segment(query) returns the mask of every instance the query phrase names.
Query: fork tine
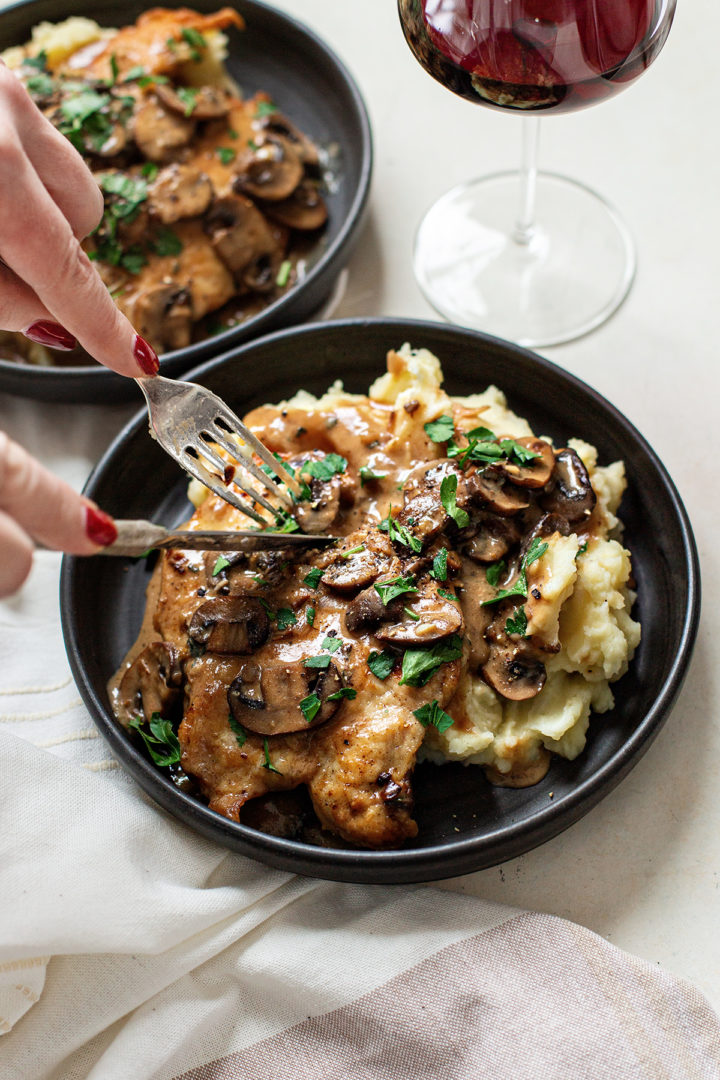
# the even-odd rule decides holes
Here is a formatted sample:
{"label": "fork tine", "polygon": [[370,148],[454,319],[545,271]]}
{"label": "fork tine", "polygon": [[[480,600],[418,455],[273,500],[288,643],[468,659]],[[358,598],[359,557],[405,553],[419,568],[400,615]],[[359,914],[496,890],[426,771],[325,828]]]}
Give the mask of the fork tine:
{"label": "fork tine", "polygon": [[278,508],[271,504],[263,494],[254,488],[243,478],[238,479],[236,467],[232,466],[234,474],[230,481],[225,481],[225,471],[228,466],[228,462],[217,454],[210,445],[202,441],[194,444],[186,449],[186,453],[191,457],[197,454],[201,459],[201,464],[203,457],[219,472],[219,479],[228,486],[232,483],[271,513],[275,517]]}
{"label": "fork tine", "polygon": [[[262,470],[250,457],[245,455],[242,448],[228,438],[227,433],[215,423],[212,431],[205,433],[215,442],[229,453],[235,460],[239,460],[243,468],[249,472],[267,488],[269,477]],[[272,483],[270,490],[290,510],[294,510],[294,504],[291,497],[276,484]]]}
{"label": "fork tine", "polygon": [[301,495],[301,488],[294,476],[283,462],[278,460],[250,430],[235,415],[225,404],[220,401],[219,417],[232,433],[236,434],[272,469],[274,474],[289,488],[298,499]]}
{"label": "fork tine", "polygon": [[199,460],[183,452],[176,460],[191,475],[221,498],[265,528],[274,523],[269,522],[242,500],[213,474],[204,467]]}

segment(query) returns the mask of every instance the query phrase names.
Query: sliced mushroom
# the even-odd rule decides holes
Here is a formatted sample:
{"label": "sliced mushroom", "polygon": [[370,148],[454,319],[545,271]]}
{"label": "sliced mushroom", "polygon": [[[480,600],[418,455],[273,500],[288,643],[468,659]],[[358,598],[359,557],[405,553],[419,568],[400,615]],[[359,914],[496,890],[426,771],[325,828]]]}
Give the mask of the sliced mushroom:
{"label": "sliced mushroom", "polygon": [[512,515],[527,507],[530,501],[529,497],[524,489],[508,483],[503,467],[499,465],[491,465],[481,469],[471,468],[465,475],[465,485],[468,497],[472,501],[501,515]]}
{"label": "sliced mushroom", "polygon": [[347,630],[351,633],[355,633],[360,630],[377,626],[381,621],[387,617],[388,607],[383,602],[380,596],[372,585],[359,593],[348,605],[345,615],[345,623]]}
{"label": "sliced mushroom", "polygon": [[262,200],[273,202],[287,199],[300,183],[303,177],[303,164],[298,154],[289,141],[278,137],[266,138],[252,154],[244,158],[233,184],[234,190]]}
{"label": "sliced mushroom", "polygon": [[459,601],[452,601],[439,595],[437,583],[427,580],[421,588],[418,594],[405,594],[397,600],[404,601],[400,620],[391,624],[383,624],[374,634],[380,641],[396,645],[422,645],[439,640],[450,635],[462,633],[464,624],[462,609]]}
{"label": "sliced mushroom", "polygon": [[141,103],[134,114],[132,130],[135,141],[145,157],[156,162],[167,162],[176,158],[179,152],[189,144],[195,129],[195,120],[177,114],[166,109],[154,96],[150,96]]}
{"label": "sliced mushroom", "polygon": [[324,225],[328,217],[327,206],[315,182],[305,178],[286,199],[267,203],[263,208],[265,213],[281,224],[300,231],[313,231]]}
{"label": "sliced mushroom", "polygon": [[267,612],[259,601],[248,597],[219,596],[207,600],[196,609],[188,628],[188,635],[191,641],[211,652],[225,654],[245,655],[251,653],[265,641],[269,632],[269,620]]}
{"label": "sliced mushroom", "polygon": [[261,131],[271,136],[278,136],[291,144],[304,165],[314,167],[319,164],[319,153],[316,144],[302,132],[281,112],[277,111],[267,114],[255,122],[255,127]]}
{"label": "sliced mushroom", "polygon": [[155,712],[165,719],[170,718],[181,701],[182,687],[182,674],[178,651],[170,642],[153,642],[140,653],[123,675],[118,691],[117,714],[120,722],[126,725],[140,715],[149,721]]}
{"label": "sliced mushroom", "polygon": [[352,592],[362,589],[374,582],[383,571],[384,565],[377,553],[365,547],[362,551],[346,556],[339,552],[337,559],[326,568],[321,579],[324,584],[334,590],[342,592]]}
{"label": "sliced mushroom", "polygon": [[162,351],[183,348],[190,343],[192,328],[192,312],[189,293],[187,289],[176,284],[165,284],[161,282],[140,291],[130,304],[125,305],[125,309],[133,324],[142,337],[151,342],[155,348]]}
{"label": "sliced mushroom", "polygon": [[218,255],[237,278],[262,256],[277,257],[280,240],[251,200],[239,195],[229,195],[215,201],[205,218],[205,228]]}
{"label": "sliced mushroom", "polygon": [[569,522],[575,523],[590,516],[597,500],[586,468],[579,456],[573,449],[565,448],[557,452],[555,466],[548,490],[540,500],[543,509],[564,518]]}
{"label": "sliced mushroom", "polygon": [[273,253],[263,253],[246,268],[241,278],[243,284],[249,291],[259,293],[269,293],[275,288],[283,251],[277,247]]}
{"label": "sliced mushroom", "polygon": [[516,701],[527,700],[537,695],[542,689],[546,680],[546,670],[544,664],[522,643],[513,643],[506,639],[494,644],[491,648],[489,658],[481,668],[481,672],[486,682],[505,699]]}
{"label": "sliced mushroom", "polygon": [[159,171],[155,179],[148,187],[148,207],[152,215],[166,225],[170,225],[182,219],[200,216],[208,209],[213,197],[213,186],[207,175],[192,165],[186,164],[174,163]]}
{"label": "sliced mushroom", "polygon": [[525,437],[515,440],[519,445],[537,454],[537,457],[523,465],[518,465],[511,462],[502,462],[502,468],[509,481],[516,485],[533,489],[543,488],[550,478],[555,464],[555,456],[552,448],[547,441],[533,437]]}
{"label": "sliced mushroom", "polygon": [[[301,661],[286,663],[276,659],[261,663],[254,659],[243,664],[238,674],[229,687],[227,695],[229,707],[235,720],[249,730],[266,736],[306,730],[328,721],[339,706],[342,699],[329,700],[330,695],[337,693],[343,686],[343,679],[337,666],[332,660],[327,669],[321,670],[306,668]],[[309,720],[299,705],[313,694],[321,703],[315,715]]]}
{"label": "sliced mushroom", "polygon": [[488,563],[495,562],[504,557],[512,545],[520,539],[520,531],[512,518],[487,514],[481,516],[479,520],[474,526],[476,530],[474,534],[463,546],[463,553],[475,561],[482,563]]}
{"label": "sliced mushroom", "polygon": [[190,88],[191,96],[185,101],[170,84],[155,84],[154,91],[166,109],[183,117],[190,115],[193,120],[203,120],[218,119],[227,115],[229,111],[229,103],[226,93],[220,88],[208,85]]}
{"label": "sliced mushroom", "polygon": [[402,509],[397,516],[397,522],[410,528],[414,536],[421,541],[434,537],[443,529],[448,520],[448,515],[439,497],[439,487],[419,493],[413,497],[406,500]]}

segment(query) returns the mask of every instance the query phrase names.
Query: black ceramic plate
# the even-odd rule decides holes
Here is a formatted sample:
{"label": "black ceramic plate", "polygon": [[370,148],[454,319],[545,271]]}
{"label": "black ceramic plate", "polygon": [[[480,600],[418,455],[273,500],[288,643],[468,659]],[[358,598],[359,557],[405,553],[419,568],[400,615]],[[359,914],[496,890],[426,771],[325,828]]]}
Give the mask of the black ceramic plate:
{"label": "black ceramic plate", "polygon": [[[372,166],[372,141],[365,105],[350,74],[330,48],[304,26],[279,11],[254,0],[236,0],[232,4],[247,21],[242,33],[230,28],[227,68],[248,97],[257,90],[266,90],[283,111],[321,146],[332,147],[333,188],[326,195],[330,217],[310,261],[311,266],[302,282],[240,326],[180,350],[164,354],[161,360],[163,375],[178,375],[206,359],[273,329],[301,322],[315,312],[326,300],[358,234],[367,200]],[[40,368],[0,360],[0,389],[47,401],[98,402],[131,398],[136,390],[131,382],[99,366]],[[72,15],[85,15],[109,27],[132,23],[142,11],[154,5],[148,0],[107,0],[99,7],[84,0],[29,0],[0,11],[0,51],[29,39],[32,28],[43,20],[58,22]],[[201,12],[214,12],[223,6],[222,0],[162,0],[162,7],[190,7]]]}
{"label": "black ceramic plate", "polygon": [[[143,560],[65,558],[60,595],[66,645],[77,684],[94,719],[120,762],[158,803],[206,837],[282,869],[339,880],[376,883],[422,881],[458,875],[495,864],[529,850],[571,825],[613,788],[641,756],[659,730],[681,686],[695,638],[700,592],[696,548],[684,509],[661,462],[634,427],[594,390],[544,359],[509,343],[442,324],[397,320],[351,320],[279,332],[203,365],[194,375],[241,413],[258,404],[280,400],[302,387],[318,394],[339,377],[350,391],[363,392],[383,369],[386,351],[405,342],[434,351],[442,363],[449,393],[469,394],[494,383],[507,391],[511,407],[560,444],[575,434],[597,445],[602,463],[624,458],[630,482],[621,508],[639,592],[636,613],[643,625],[643,640],[627,675],[614,686],[616,708],[591,722],[586,751],[573,763],[555,757],[546,779],[534,787],[516,790],[490,786],[478,767],[421,765],[415,773],[417,840],[399,852],[329,850],[267,836],[223,818],[180,791],[129,740],[111,717],[104,685],[135,638],[141,620],[148,571]],[[177,467],[150,438],[142,414],[123,431],[93,473],[86,490],[103,507],[121,517],[145,517],[171,526],[187,516],[186,483]]]}

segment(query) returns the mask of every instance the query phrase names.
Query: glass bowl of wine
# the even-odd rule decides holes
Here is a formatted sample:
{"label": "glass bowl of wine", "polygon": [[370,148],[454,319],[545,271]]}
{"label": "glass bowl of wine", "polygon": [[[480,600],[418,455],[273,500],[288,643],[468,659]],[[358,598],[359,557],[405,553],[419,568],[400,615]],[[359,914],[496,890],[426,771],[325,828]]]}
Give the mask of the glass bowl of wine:
{"label": "glass bowl of wine", "polygon": [[522,161],[519,171],[497,173],[460,185],[441,197],[424,216],[416,235],[413,267],[422,291],[433,306],[449,320],[533,347],[549,346],[574,339],[602,324],[625,299],[634,278],[636,259],[632,237],[617,211],[600,195],[583,184],[553,173],[537,171],[540,116],[571,112],[599,103],[630,86],[651,64],[668,38],[677,0],[397,0],[404,35],[416,59],[433,78],[460,97],[495,110],[518,113],[523,117]]}

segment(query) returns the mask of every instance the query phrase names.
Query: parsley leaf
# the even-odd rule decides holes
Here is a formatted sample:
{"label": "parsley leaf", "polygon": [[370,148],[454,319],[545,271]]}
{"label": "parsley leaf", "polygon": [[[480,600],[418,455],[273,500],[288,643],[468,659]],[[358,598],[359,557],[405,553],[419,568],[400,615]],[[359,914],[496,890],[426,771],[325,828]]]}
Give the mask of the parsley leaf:
{"label": "parsley leaf", "polygon": [[22,66],[25,67],[33,68],[40,71],[45,71],[47,68],[47,54],[45,50],[41,50],[36,57],[27,57],[23,59]]}
{"label": "parsley leaf", "polygon": [[228,713],[228,722],[231,729],[235,735],[239,747],[242,747],[245,743],[247,739],[247,734],[243,727],[234,717],[232,713]]}
{"label": "parsley leaf", "polygon": [[308,724],[311,723],[322,705],[319,697],[314,693],[312,693],[300,701],[299,706]]}
{"label": "parsley leaf", "polygon": [[285,286],[288,282],[292,268],[292,264],[290,260],[284,260],[280,266],[277,274],[275,283],[277,287],[281,288]]}
{"label": "parsley leaf", "polygon": [[331,658],[329,654],[320,654],[306,658],[303,662],[305,667],[313,669],[326,669],[330,666]]}
{"label": "parsley leaf", "polygon": [[420,617],[408,607],[406,606],[402,609],[406,615],[414,621],[420,621]]}
{"label": "parsley leaf", "polygon": [[[179,742],[170,722],[162,719],[158,712],[153,713],[149,722],[149,733],[143,730],[144,719],[138,716],[132,719],[128,726],[140,734],[154,763],[162,768],[180,761],[181,754]],[[157,751],[156,747],[164,747],[164,752]]]}
{"label": "parsley leaf", "polygon": [[576,554],[576,558],[581,555],[585,554],[588,549],[588,541],[586,540],[578,550]]}
{"label": "parsley leaf", "polygon": [[161,256],[177,256],[182,252],[183,246],[182,242],[175,232],[168,228],[160,228],[153,246],[156,253]]}
{"label": "parsley leaf", "polygon": [[360,544],[339,554],[341,557],[346,559],[365,550],[365,544]]}
{"label": "parsley leaf", "polygon": [[277,106],[267,101],[260,101],[257,105],[255,113],[255,117],[258,118],[273,114],[273,113],[277,112]]}
{"label": "parsley leaf", "polygon": [[357,691],[353,688],[347,687],[343,687],[332,694],[329,695],[327,699],[329,701],[339,700],[345,698],[352,700],[357,696]]}
{"label": "parsley leaf", "polygon": [[159,167],[155,162],[147,161],[141,166],[141,175],[151,181],[153,181],[156,177],[159,171]]}
{"label": "parsley leaf", "polygon": [[266,737],[263,744],[265,761],[262,766],[264,768],[279,775],[283,775],[280,770],[275,767],[270,760],[268,740]]}
{"label": "parsley leaf", "polygon": [[462,639],[457,635],[452,635],[448,640],[440,642],[430,648],[408,649],[403,655],[401,685],[405,684],[419,687],[425,685],[443,663],[450,662],[461,657],[462,653]]}
{"label": "parsley leaf", "polygon": [[395,653],[389,650],[384,650],[381,652],[371,651],[367,660],[367,664],[372,673],[380,680],[385,680],[391,673],[395,665],[397,657]]}
{"label": "parsley leaf", "polygon": [[483,601],[481,606],[486,606],[491,605],[507,598],[517,596],[526,597],[528,588],[526,575],[524,569],[522,569],[515,583],[507,589],[500,589],[493,598]]}
{"label": "parsley leaf", "polygon": [[277,628],[280,632],[291,626],[296,625],[297,619],[291,608],[280,608],[277,613]]}
{"label": "parsley leaf", "polygon": [[503,451],[511,461],[519,465],[524,465],[532,461],[541,457],[540,453],[527,448],[523,446],[513,439],[508,438],[500,441],[500,445]]}
{"label": "parsley leaf", "polygon": [[440,707],[437,699],[424,705],[420,708],[413,711],[413,715],[417,718],[424,727],[433,726],[441,733],[447,730],[454,722],[452,718]]}
{"label": "parsley leaf", "polygon": [[448,514],[461,529],[469,524],[469,515],[462,509],[457,507],[456,498],[458,479],[457,475],[453,473],[444,477],[441,483],[440,495],[442,504]]}
{"label": "parsley leaf", "polygon": [[236,156],[236,152],[234,149],[226,147],[217,147],[215,151],[222,165],[228,165],[232,163]]}
{"label": "parsley leaf", "polygon": [[224,569],[231,565],[230,561],[225,555],[219,555],[214,565],[212,572],[212,576],[217,576]]}
{"label": "parsley leaf", "polygon": [[417,589],[414,578],[411,574],[407,576],[399,575],[397,577],[375,584],[374,588],[380,597],[385,606],[392,600],[405,593],[417,593]]}
{"label": "parsley leaf", "polygon": [[516,634],[525,637],[527,632],[528,621],[525,609],[522,605],[516,610],[512,616],[507,619],[505,625],[505,631],[509,634]]}
{"label": "parsley leaf", "polygon": [[302,581],[312,589],[317,589],[324,572],[322,569],[315,567],[310,570],[307,575],[306,574]]}
{"label": "parsley leaf", "polygon": [[412,534],[411,530],[407,526],[397,523],[392,516],[392,505],[389,509],[388,516],[380,522],[378,527],[382,532],[387,532],[391,541],[399,543],[410,548],[417,553],[422,550],[422,542]]}
{"label": "parsley leaf", "polygon": [[176,88],[176,93],[184,107],[184,114],[186,118],[192,115],[197,103],[198,89],[181,86]]}
{"label": "parsley leaf", "polygon": [[308,626],[314,626],[314,622],[316,613],[316,609],[314,607],[308,606],[306,610],[306,622]]}
{"label": "parsley leaf", "polygon": [[501,559],[486,568],[486,579],[491,586],[497,587],[499,580],[507,573],[507,565],[505,561]]}
{"label": "parsley leaf", "polygon": [[347,460],[343,457],[334,453],[327,453],[323,459],[307,461],[300,467],[299,472],[320,480],[329,480],[333,475],[341,473],[345,471],[347,467]]}
{"label": "parsley leaf", "polygon": [[328,636],[321,642],[321,648],[332,654],[338,651],[342,643],[342,639],[336,636]]}
{"label": "parsley leaf", "polygon": [[434,420],[424,424],[424,429],[429,438],[434,442],[439,443],[446,442],[453,438],[454,430],[454,425],[453,416],[444,414]]}
{"label": "parsley leaf", "polygon": [[383,474],[375,472],[367,466],[361,466],[359,470],[359,475],[362,487],[369,482],[385,479],[387,474]]}
{"label": "parsley leaf", "polygon": [[444,598],[455,602],[459,602],[459,599],[457,595],[447,590],[439,588],[438,591],[438,595]]}
{"label": "parsley leaf", "polygon": [[41,73],[28,79],[26,84],[27,89],[33,94],[40,96],[50,96],[54,91],[54,82],[47,74]]}
{"label": "parsley leaf", "polygon": [[448,575],[447,566],[448,552],[447,548],[442,547],[433,560],[433,565],[429,575],[438,581],[446,581]]}
{"label": "parsley leaf", "polygon": [[526,569],[534,562],[543,556],[548,549],[548,543],[541,541],[538,536],[534,537],[525,554],[522,560],[522,568]]}

